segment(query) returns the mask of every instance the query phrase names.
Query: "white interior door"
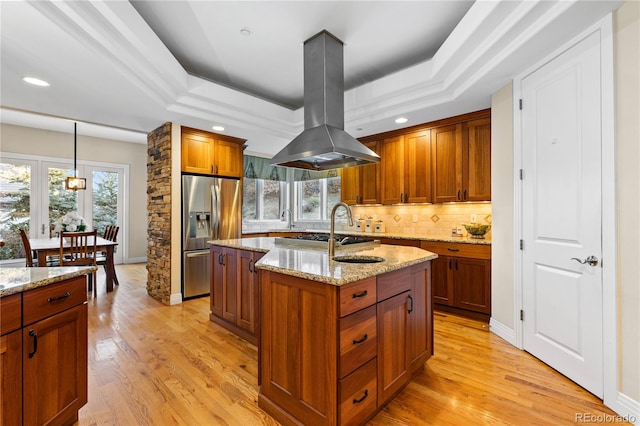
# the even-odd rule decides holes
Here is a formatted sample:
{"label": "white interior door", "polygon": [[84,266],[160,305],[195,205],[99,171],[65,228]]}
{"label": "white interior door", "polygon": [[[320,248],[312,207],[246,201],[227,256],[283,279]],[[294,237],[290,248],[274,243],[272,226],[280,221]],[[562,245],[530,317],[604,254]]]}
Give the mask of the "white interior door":
{"label": "white interior door", "polygon": [[[602,269],[600,260],[602,251],[601,174],[601,129],[600,44],[598,34],[594,33],[525,77],[521,82],[523,159],[523,292],[523,345],[526,350],[599,397],[603,395]],[[595,259],[596,264],[582,263],[588,258]]]}

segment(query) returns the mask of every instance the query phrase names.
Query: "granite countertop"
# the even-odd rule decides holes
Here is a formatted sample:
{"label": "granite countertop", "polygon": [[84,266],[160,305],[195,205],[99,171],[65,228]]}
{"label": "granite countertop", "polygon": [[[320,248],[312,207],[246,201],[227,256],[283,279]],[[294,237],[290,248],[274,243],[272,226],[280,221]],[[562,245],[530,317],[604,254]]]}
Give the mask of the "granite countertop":
{"label": "granite countertop", "polygon": [[273,237],[259,237],[237,239],[208,241],[213,245],[267,253],[255,265],[258,269],[262,269],[338,286],[371,277],[433,259],[438,256],[434,253],[414,247],[387,245],[371,245],[361,248],[356,247],[352,248],[344,247],[339,251],[335,251],[337,256],[371,256],[384,258],[384,261],[376,263],[344,263],[330,259],[326,249],[313,249],[276,245]]}
{"label": "granite countertop", "polygon": [[0,297],[3,297],[59,282],[71,278],[87,274],[98,269],[93,266],[66,266],[64,267],[20,267],[0,268]]}
{"label": "granite countertop", "polygon": [[[348,230],[336,230],[335,235],[346,235],[367,237],[377,239],[383,238],[427,241],[434,242],[450,242],[468,244],[487,245],[491,245],[491,238],[479,239],[470,238],[468,235],[463,237],[455,237],[447,234],[437,235],[414,233],[408,234],[383,232],[385,233],[365,232]],[[329,230],[319,229],[294,229],[292,230],[284,229],[258,231],[245,233],[245,235],[250,235],[254,233],[277,232],[291,232],[314,233],[329,233]]]}

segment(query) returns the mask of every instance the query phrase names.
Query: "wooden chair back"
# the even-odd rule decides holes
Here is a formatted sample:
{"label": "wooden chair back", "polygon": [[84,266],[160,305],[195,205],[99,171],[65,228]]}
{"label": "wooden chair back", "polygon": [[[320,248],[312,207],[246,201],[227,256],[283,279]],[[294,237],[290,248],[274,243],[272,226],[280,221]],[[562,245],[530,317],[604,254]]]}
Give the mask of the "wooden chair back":
{"label": "wooden chair back", "polygon": [[20,234],[24,248],[25,252],[26,262],[26,267],[32,267],[34,266],[33,255],[30,244],[28,236],[25,230],[24,229],[20,229]]}
{"label": "wooden chair back", "polygon": [[61,266],[92,265],[96,266],[96,252],[97,230],[82,232],[60,232],[60,258]]}
{"label": "wooden chair back", "polygon": [[103,236],[103,238],[114,242],[117,240],[117,236],[119,231],[119,227],[115,225],[106,225]]}

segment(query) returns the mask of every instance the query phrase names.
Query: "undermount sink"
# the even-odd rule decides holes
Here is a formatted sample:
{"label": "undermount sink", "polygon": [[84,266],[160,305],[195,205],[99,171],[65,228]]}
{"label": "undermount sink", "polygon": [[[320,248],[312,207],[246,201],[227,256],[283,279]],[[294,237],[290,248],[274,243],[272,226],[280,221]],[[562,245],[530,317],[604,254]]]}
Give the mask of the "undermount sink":
{"label": "undermount sink", "polygon": [[367,256],[347,255],[342,256],[337,256],[332,259],[335,261],[345,263],[377,263],[385,261],[385,259],[380,257],[374,256]]}

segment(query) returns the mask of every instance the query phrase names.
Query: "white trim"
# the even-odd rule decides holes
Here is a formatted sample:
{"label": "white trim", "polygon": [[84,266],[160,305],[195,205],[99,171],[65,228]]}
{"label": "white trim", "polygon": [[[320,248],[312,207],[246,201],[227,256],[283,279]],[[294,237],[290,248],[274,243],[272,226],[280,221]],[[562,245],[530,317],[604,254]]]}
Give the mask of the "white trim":
{"label": "white trim", "polygon": [[514,270],[514,310],[513,314],[515,338],[515,346],[522,350],[523,348],[523,336],[524,326],[519,314],[522,309],[522,277],[523,252],[520,248],[520,241],[523,235],[522,226],[522,186],[523,182],[520,178],[520,171],[523,166],[522,152],[521,115],[519,107],[519,100],[521,97],[521,82],[525,75],[521,75],[514,79],[512,84],[513,102],[513,139],[514,143],[513,152],[514,157],[513,178],[516,183],[514,186],[514,213],[513,228]]}
{"label": "white trim", "polygon": [[179,293],[171,294],[170,297],[169,301],[169,305],[174,305],[181,304],[183,300],[182,298],[182,294],[181,292]]}
{"label": "white trim", "polygon": [[516,333],[515,329],[510,328],[502,323],[498,321],[493,318],[491,318],[489,323],[490,331],[499,337],[503,339],[512,345],[516,347]]}
{"label": "white trim", "polygon": [[[617,257],[616,248],[617,240],[615,216],[615,117],[614,104],[613,37],[612,14],[604,18],[515,78],[513,88],[514,122],[514,172],[523,166],[522,153],[521,116],[519,105],[522,80],[537,69],[595,32],[599,32],[601,40],[601,82],[602,108],[601,112],[602,128],[602,228],[603,286],[603,385],[604,404],[623,416],[630,415],[633,407],[637,408],[638,403],[634,401],[630,404],[623,399],[618,391],[618,337],[617,276],[616,271]],[[518,247],[522,232],[522,183],[516,186],[514,201],[514,215],[515,271],[515,302],[514,317],[520,325],[515,327],[517,347],[522,348],[523,327],[518,315],[522,307],[522,254]]]}
{"label": "white trim", "polygon": [[636,425],[640,425],[640,402],[634,400],[626,395],[616,391],[615,398],[610,404],[605,402],[605,404],[625,419],[624,420]]}

